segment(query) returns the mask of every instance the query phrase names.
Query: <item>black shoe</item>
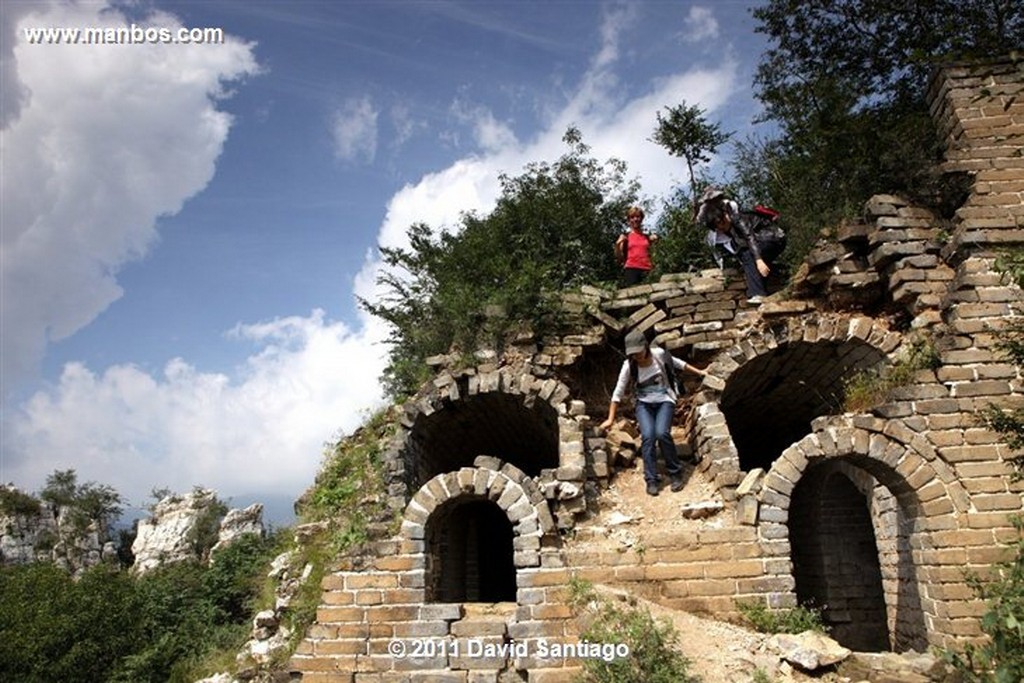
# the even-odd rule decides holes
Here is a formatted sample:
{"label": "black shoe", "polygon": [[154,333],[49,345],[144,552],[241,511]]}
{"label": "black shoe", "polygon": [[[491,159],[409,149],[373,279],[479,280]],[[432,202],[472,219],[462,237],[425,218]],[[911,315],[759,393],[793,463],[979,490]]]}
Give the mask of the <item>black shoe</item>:
{"label": "black shoe", "polygon": [[681,476],[672,476],[671,479],[671,483],[670,487],[671,491],[676,492],[680,491],[684,488],[684,484],[683,480]]}
{"label": "black shoe", "polygon": [[647,494],[651,496],[655,496],[659,495],[659,489],[657,484],[653,482],[647,483],[646,490]]}

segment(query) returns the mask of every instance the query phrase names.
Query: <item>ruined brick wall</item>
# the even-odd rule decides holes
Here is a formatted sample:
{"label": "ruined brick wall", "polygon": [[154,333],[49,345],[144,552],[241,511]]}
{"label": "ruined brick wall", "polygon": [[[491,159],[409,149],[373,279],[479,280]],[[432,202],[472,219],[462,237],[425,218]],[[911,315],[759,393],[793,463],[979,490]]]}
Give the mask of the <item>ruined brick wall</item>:
{"label": "ruined brick wall", "polygon": [[[559,338],[523,338],[507,354],[461,369],[438,357],[435,377],[406,408],[402,426],[386,457],[392,507],[402,515],[402,532],[327,576],[317,620],[291,662],[304,681],[569,681],[579,660],[537,657],[538,642],[576,640],[577,628],[565,603],[567,582],[577,577],[634,591],[668,606],[734,618],[737,599],[758,600],[779,608],[810,600],[826,607],[825,618],[851,648],[904,650],[953,644],[980,636],[978,619],[984,608],[964,582],[964,568],[982,571],[1003,556],[999,546],[1015,537],[1008,517],[1022,510],[1022,486],[1011,481],[1008,448],[975,418],[982,406],[1021,404],[1021,378],[996,347],[996,334],[1016,313],[1021,294],[993,269],[999,247],[1024,242],[1024,75],[1019,64],[1004,62],[980,66],[954,65],[937,74],[931,86],[932,110],[949,147],[946,172],[970,174],[970,194],[951,222],[896,196],[880,195],[867,202],[862,220],[839,226],[833,239],[817,246],[795,278],[790,294],[755,308],[746,304],[740,273],[712,271],[664,277],[660,282],[612,292],[589,288],[565,296],[566,312],[577,319],[576,329]],[[712,376],[692,388],[686,446],[700,458],[698,469],[724,504],[713,523],[647,531],[632,548],[591,551],[587,535],[608,533],[583,524],[587,510],[611,482],[624,448],[593,429],[603,416],[626,330],[642,329],[667,350],[709,368]],[[847,381],[858,372],[898,361],[920,342],[935,347],[937,366],[916,371],[911,382],[862,412],[843,412]],[[508,588],[486,583],[495,574],[514,577],[514,598],[494,602],[469,599]],[[459,517],[467,513],[487,520],[485,509],[502,516],[489,533]],[[473,656],[439,648],[469,639],[490,648]]]}

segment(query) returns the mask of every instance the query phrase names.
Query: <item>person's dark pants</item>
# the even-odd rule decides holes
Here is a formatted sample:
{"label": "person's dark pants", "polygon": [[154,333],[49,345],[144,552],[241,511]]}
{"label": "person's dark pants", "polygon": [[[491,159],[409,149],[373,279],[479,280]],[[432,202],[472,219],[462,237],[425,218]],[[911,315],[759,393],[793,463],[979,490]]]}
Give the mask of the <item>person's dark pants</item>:
{"label": "person's dark pants", "polygon": [[624,268],[624,286],[628,287],[639,284],[643,281],[649,272],[647,270],[636,268]]}
{"label": "person's dark pants", "polygon": [[719,245],[718,249],[725,259],[738,259],[742,268],[747,288],[747,297],[750,298],[756,296],[766,296],[767,292],[764,279],[758,270],[752,251],[746,248],[740,250],[738,254],[733,254]]}
{"label": "person's dark pants", "polygon": [[681,476],[682,468],[671,433],[671,426],[676,404],[672,402],[648,403],[637,401],[635,410],[638,426],[641,433],[641,452],[644,465],[644,477],[647,484],[657,483],[657,469],[656,444],[661,444],[661,451],[666,463],[666,470],[671,478]]}

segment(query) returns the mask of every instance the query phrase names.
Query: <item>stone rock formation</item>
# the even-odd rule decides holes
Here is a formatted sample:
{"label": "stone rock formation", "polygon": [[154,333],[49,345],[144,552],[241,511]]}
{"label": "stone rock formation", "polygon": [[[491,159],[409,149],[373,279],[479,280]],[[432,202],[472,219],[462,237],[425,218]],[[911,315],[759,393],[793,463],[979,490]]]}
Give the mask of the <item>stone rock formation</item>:
{"label": "stone rock formation", "polygon": [[[230,510],[225,514],[214,490],[198,488],[187,494],[170,494],[154,505],[151,518],[139,521],[132,551],[135,558],[132,570],[141,574],[166,563],[205,559],[205,551],[219,548],[247,533],[265,534],[262,522],[262,505],[256,504],[242,510]],[[215,532],[217,541],[204,547],[203,534],[209,534],[212,539]]]}
{"label": "stone rock formation", "polygon": [[[57,508],[41,501],[37,507],[6,511],[0,508],[0,564],[23,564],[39,561],[50,561],[74,573],[78,573],[103,561],[117,561],[117,545],[112,541],[109,526],[105,520],[83,523],[72,507]],[[22,493],[11,483],[1,487],[6,495],[30,497]]]}

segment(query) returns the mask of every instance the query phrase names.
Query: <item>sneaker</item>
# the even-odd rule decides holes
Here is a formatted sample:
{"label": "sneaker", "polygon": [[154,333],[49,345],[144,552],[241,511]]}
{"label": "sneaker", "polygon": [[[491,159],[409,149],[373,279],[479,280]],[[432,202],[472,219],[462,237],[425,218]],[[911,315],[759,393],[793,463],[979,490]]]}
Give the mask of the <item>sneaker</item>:
{"label": "sneaker", "polygon": [[765,298],[761,296],[754,296],[747,299],[745,303],[752,305],[757,306],[762,304]]}
{"label": "sneaker", "polygon": [[677,475],[672,477],[670,487],[671,491],[676,492],[681,491],[684,487],[684,483],[682,477]]}
{"label": "sneaker", "polygon": [[655,496],[659,495],[659,489],[657,484],[653,482],[647,483],[646,490],[647,494],[651,496]]}

